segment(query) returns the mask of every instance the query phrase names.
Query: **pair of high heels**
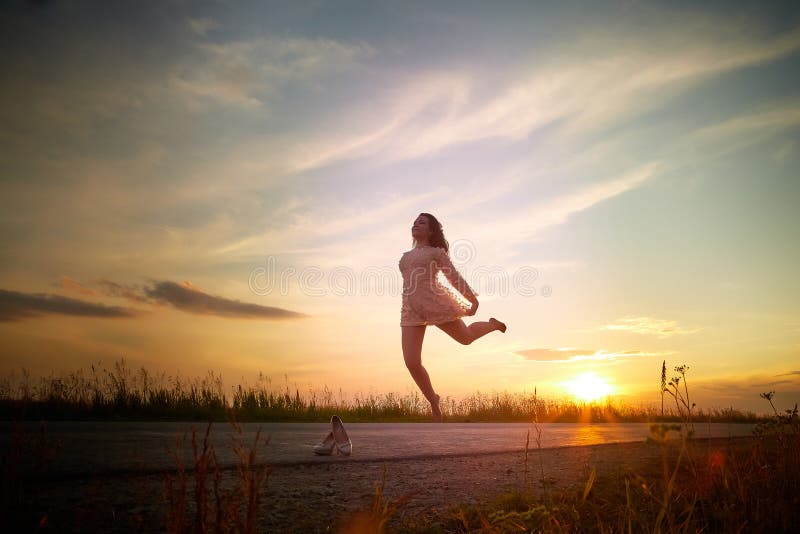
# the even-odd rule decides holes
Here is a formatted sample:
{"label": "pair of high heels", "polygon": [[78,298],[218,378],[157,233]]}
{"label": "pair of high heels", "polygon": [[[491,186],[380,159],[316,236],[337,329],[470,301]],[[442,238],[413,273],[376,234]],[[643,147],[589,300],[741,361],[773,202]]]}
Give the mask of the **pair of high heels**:
{"label": "pair of high heels", "polygon": [[348,456],[352,453],[352,443],[347,434],[347,433],[339,416],[335,415],[331,419],[331,430],[323,440],[313,447],[313,452],[318,455],[332,455],[335,449],[339,454]]}

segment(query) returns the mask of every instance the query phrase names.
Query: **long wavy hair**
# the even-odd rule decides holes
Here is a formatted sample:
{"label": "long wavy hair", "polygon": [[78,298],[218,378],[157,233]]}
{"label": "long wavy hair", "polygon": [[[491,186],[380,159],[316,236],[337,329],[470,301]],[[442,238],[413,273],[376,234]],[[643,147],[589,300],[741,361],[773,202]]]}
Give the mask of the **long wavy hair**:
{"label": "long wavy hair", "polygon": [[[420,213],[421,216],[424,216],[428,219],[429,227],[432,230],[432,234],[429,241],[430,241],[431,246],[442,248],[449,253],[449,244],[444,235],[442,226],[436,217],[429,213]],[[417,242],[415,238],[412,242],[412,246],[416,246]]]}

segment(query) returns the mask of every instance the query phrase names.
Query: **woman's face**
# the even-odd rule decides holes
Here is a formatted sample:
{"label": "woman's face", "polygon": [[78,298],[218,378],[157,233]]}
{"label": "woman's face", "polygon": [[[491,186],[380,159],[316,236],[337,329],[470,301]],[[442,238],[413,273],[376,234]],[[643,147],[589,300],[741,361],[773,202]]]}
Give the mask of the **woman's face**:
{"label": "woman's face", "polygon": [[427,217],[423,215],[419,215],[414,222],[411,229],[413,238],[417,241],[428,241],[430,238],[433,232],[430,227],[430,223]]}

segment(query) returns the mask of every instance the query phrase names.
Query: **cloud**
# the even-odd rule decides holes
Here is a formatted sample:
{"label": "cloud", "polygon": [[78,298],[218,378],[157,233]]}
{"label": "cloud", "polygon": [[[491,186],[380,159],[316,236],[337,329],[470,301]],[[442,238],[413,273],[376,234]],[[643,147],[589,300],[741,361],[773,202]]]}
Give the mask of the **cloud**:
{"label": "cloud", "polygon": [[187,23],[191,31],[196,34],[205,37],[209,31],[214,29],[218,27],[218,23],[214,20],[209,18],[200,18],[198,19],[190,18]]}
{"label": "cloud", "polygon": [[133,317],[139,315],[140,311],[133,309],[88,302],[58,295],[38,293],[32,294],[0,289],[0,321],[14,321],[46,315],[64,315],[90,317],[117,318]]}
{"label": "cloud", "polygon": [[500,215],[493,219],[491,225],[479,223],[467,229],[472,239],[490,241],[495,240],[497,235],[503,235],[505,244],[525,243],[538,236],[545,229],[563,224],[572,216],[590,209],[596,205],[638,188],[650,182],[662,168],[662,163],[653,161],[636,167],[622,174],[598,183],[578,186],[573,190],[533,205],[529,205],[520,210],[506,210]]}
{"label": "cloud", "polygon": [[281,308],[251,304],[208,294],[196,288],[187,282],[180,284],[169,281],[162,281],[144,289],[144,294],[155,301],[161,303],[168,304],[178,309],[189,313],[213,315],[236,318],[273,319],[289,319],[308,317],[304,314]]}
{"label": "cloud", "polygon": [[774,376],[778,377],[783,376],[787,376],[800,375],[800,371],[794,370],[796,371],[791,371],[789,372],[776,375]]}
{"label": "cloud", "polygon": [[[800,385],[800,381],[796,378],[791,380],[776,380],[772,377],[764,375],[753,375],[740,377],[725,377],[696,380],[690,388],[695,388],[701,392],[708,392],[713,394],[714,398],[753,399],[758,399],[761,393],[773,390],[777,391],[785,402],[787,397],[791,403],[797,398],[797,389]],[[792,372],[787,374],[796,374]]]}
{"label": "cloud", "polygon": [[638,167],[627,173],[611,180],[585,187],[577,191],[556,198],[545,205],[531,209],[529,218],[524,222],[524,227],[530,234],[546,227],[564,223],[570,215],[584,211],[599,203],[641,186],[657,172],[660,164],[656,162],[651,162]]}
{"label": "cloud", "polygon": [[[793,99],[750,112],[741,114],[690,132],[675,143],[674,150],[679,154],[683,152],[691,154],[702,151],[705,158],[716,158],[736,151],[797,127],[800,123],[800,101]],[[782,162],[794,151],[793,144],[783,144],[774,155],[777,161]]]}
{"label": "cloud", "polygon": [[143,288],[136,285],[124,285],[105,279],[97,281],[101,288],[102,292],[108,296],[115,297],[119,297],[136,302],[146,303],[150,303],[151,301],[143,295]]}
{"label": "cloud", "polygon": [[96,296],[97,292],[87,287],[78,281],[69,277],[62,275],[59,279],[59,286],[64,290],[88,296]]}
{"label": "cloud", "polygon": [[563,348],[556,349],[542,348],[538,348],[519,351],[515,353],[526,359],[540,361],[561,361],[559,362],[570,361],[573,357],[593,355],[596,352],[592,350],[579,350]]}
{"label": "cloud", "polygon": [[[443,185],[433,185],[423,192],[394,196],[374,203],[378,208],[345,211],[338,205],[321,205],[318,209],[293,217],[293,224],[283,232],[277,233],[271,229],[244,239],[240,237],[221,249],[227,252],[260,243],[271,243],[272,249],[282,249],[281,241],[292,244],[291,248],[316,253],[315,264],[336,263],[331,259],[346,256],[352,261],[375,262],[375,250],[381,250],[387,241],[397,239],[397,228],[392,225],[375,225],[372,221],[396,221],[413,217],[418,211],[428,211],[427,206],[441,205],[436,214],[446,220],[458,220],[458,213],[469,213],[472,206],[497,197],[513,194],[520,185],[524,185],[526,174],[522,169],[515,169],[507,180],[491,181],[466,190],[459,190]],[[475,241],[495,242],[497,235],[505,235],[507,245],[530,240],[546,228],[563,224],[573,215],[589,209],[600,203],[643,186],[653,180],[662,167],[661,163],[653,161],[645,163],[598,183],[576,186],[573,190],[550,199],[516,210],[507,209],[493,219],[491,225],[461,217],[460,228]],[[330,239],[340,235],[349,235],[356,227],[359,231],[359,247],[353,248],[352,242],[340,243]],[[458,196],[457,204],[451,201],[454,195]],[[359,251],[367,251],[362,260]]]}
{"label": "cloud", "polygon": [[601,330],[625,331],[638,334],[647,335],[654,335],[660,339],[666,338],[675,335],[690,334],[698,332],[701,328],[688,329],[679,327],[677,322],[673,320],[667,320],[648,317],[624,317],[613,323],[600,327]]}
{"label": "cloud", "polygon": [[[584,41],[570,44],[586,50],[573,62],[553,52],[554,64],[548,64],[532,59],[533,69],[513,77],[509,83],[496,86],[485,73],[465,71],[431,70],[407,79],[395,80],[388,89],[372,98],[368,108],[348,109],[346,123],[331,135],[309,140],[307,149],[295,155],[297,169],[320,167],[338,160],[374,157],[385,163],[428,156],[456,145],[488,139],[522,140],[541,127],[558,124],[561,133],[570,136],[597,131],[621,119],[649,111],[669,101],[669,97],[722,73],[777,59],[800,49],[800,29],[773,37],[747,32],[720,31],[718,21],[708,20],[694,27],[688,27],[679,32],[654,29],[646,36],[632,35],[637,41],[620,51],[620,36],[611,32],[588,35]],[[360,117],[358,131],[352,132],[353,117]],[[500,80],[508,77],[495,73]],[[726,127],[743,127],[738,123]]]}
{"label": "cloud", "polygon": [[[100,293],[108,297],[119,298],[142,304],[168,304],[179,310],[190,313],[243,318],[282,319],[303,318],[307,315],[282,308],[252,304],[205,293],[188,282],[180,284],[170,281],[158,281],[146,286],[134,284],[123,284],[106,279],[101,279],[96,282],[99,289],[95,291],[76,282],[83,290],[96,294]],[[74,281],[66,283],[72,285]]]}
{"label": "cloud", "polygon": [[[235,41],[223,43],[204,43],[197,46],[201,57],[194,63],[181,65],[171,74],[171,85],[180,92],[190,96],[215,101],[222,104],[248,109],[260,108],[265,98],[293,83],[311,83],[329,74],[337,74],[356,65],[363,58],[370,57],[375,51],[367,44],[347,44],[329,39],[286,38],[266,37],[245,41]],[[208,24],[195,21],[191,29],[211,29]]]}
{"label": "cloud", "polygon": [[648,352],[632,350],[615,352],[610,352],[600,349],[598,350],[594,349],[550,348],[537,348],[514,352],[528,360],[543,362],[566,362],[591,361],[614,360],[628,358],[662,355],[667,353]]}
{"label": "cloud", "polygon": [[753,387],[764,388],[768,388],[786,384],[797,384],[797,380],[790,380],[787,379],[783,380],[773,380],[765,382],[757,383],[752,384]]}

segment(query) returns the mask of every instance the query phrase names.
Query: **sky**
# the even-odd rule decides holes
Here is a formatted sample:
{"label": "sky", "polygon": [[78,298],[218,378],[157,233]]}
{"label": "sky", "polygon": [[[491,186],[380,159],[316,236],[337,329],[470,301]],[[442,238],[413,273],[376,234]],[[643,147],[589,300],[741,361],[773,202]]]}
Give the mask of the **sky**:
{"label": "sky", "polygon": [[579,376],[596,376],[617,399],[633,404],[659,403],[660,370],[687,364],[690,392],[700,408],[769,409],[759,393],[774,390],[779,409],[800,401],[800,178],[800,9],[793,2],[225,2],[11,2],[0,10],[0,375],[27,369],[34,377],[116,362],[190,377],[219,372],[228,385],[257,383],[259,373],[279,384],[360,394],[416,391],[400,348],[401,254],[412,247],[410,225],[420,212],[432,212],[442,222],[453,262],[480,297],[476,321],[497,317],[509,326],[465,347],[433,326],[426,331],[422,357],[438,393],[456,398],[478,391],[533,392],[552,397],[567,397]]}

